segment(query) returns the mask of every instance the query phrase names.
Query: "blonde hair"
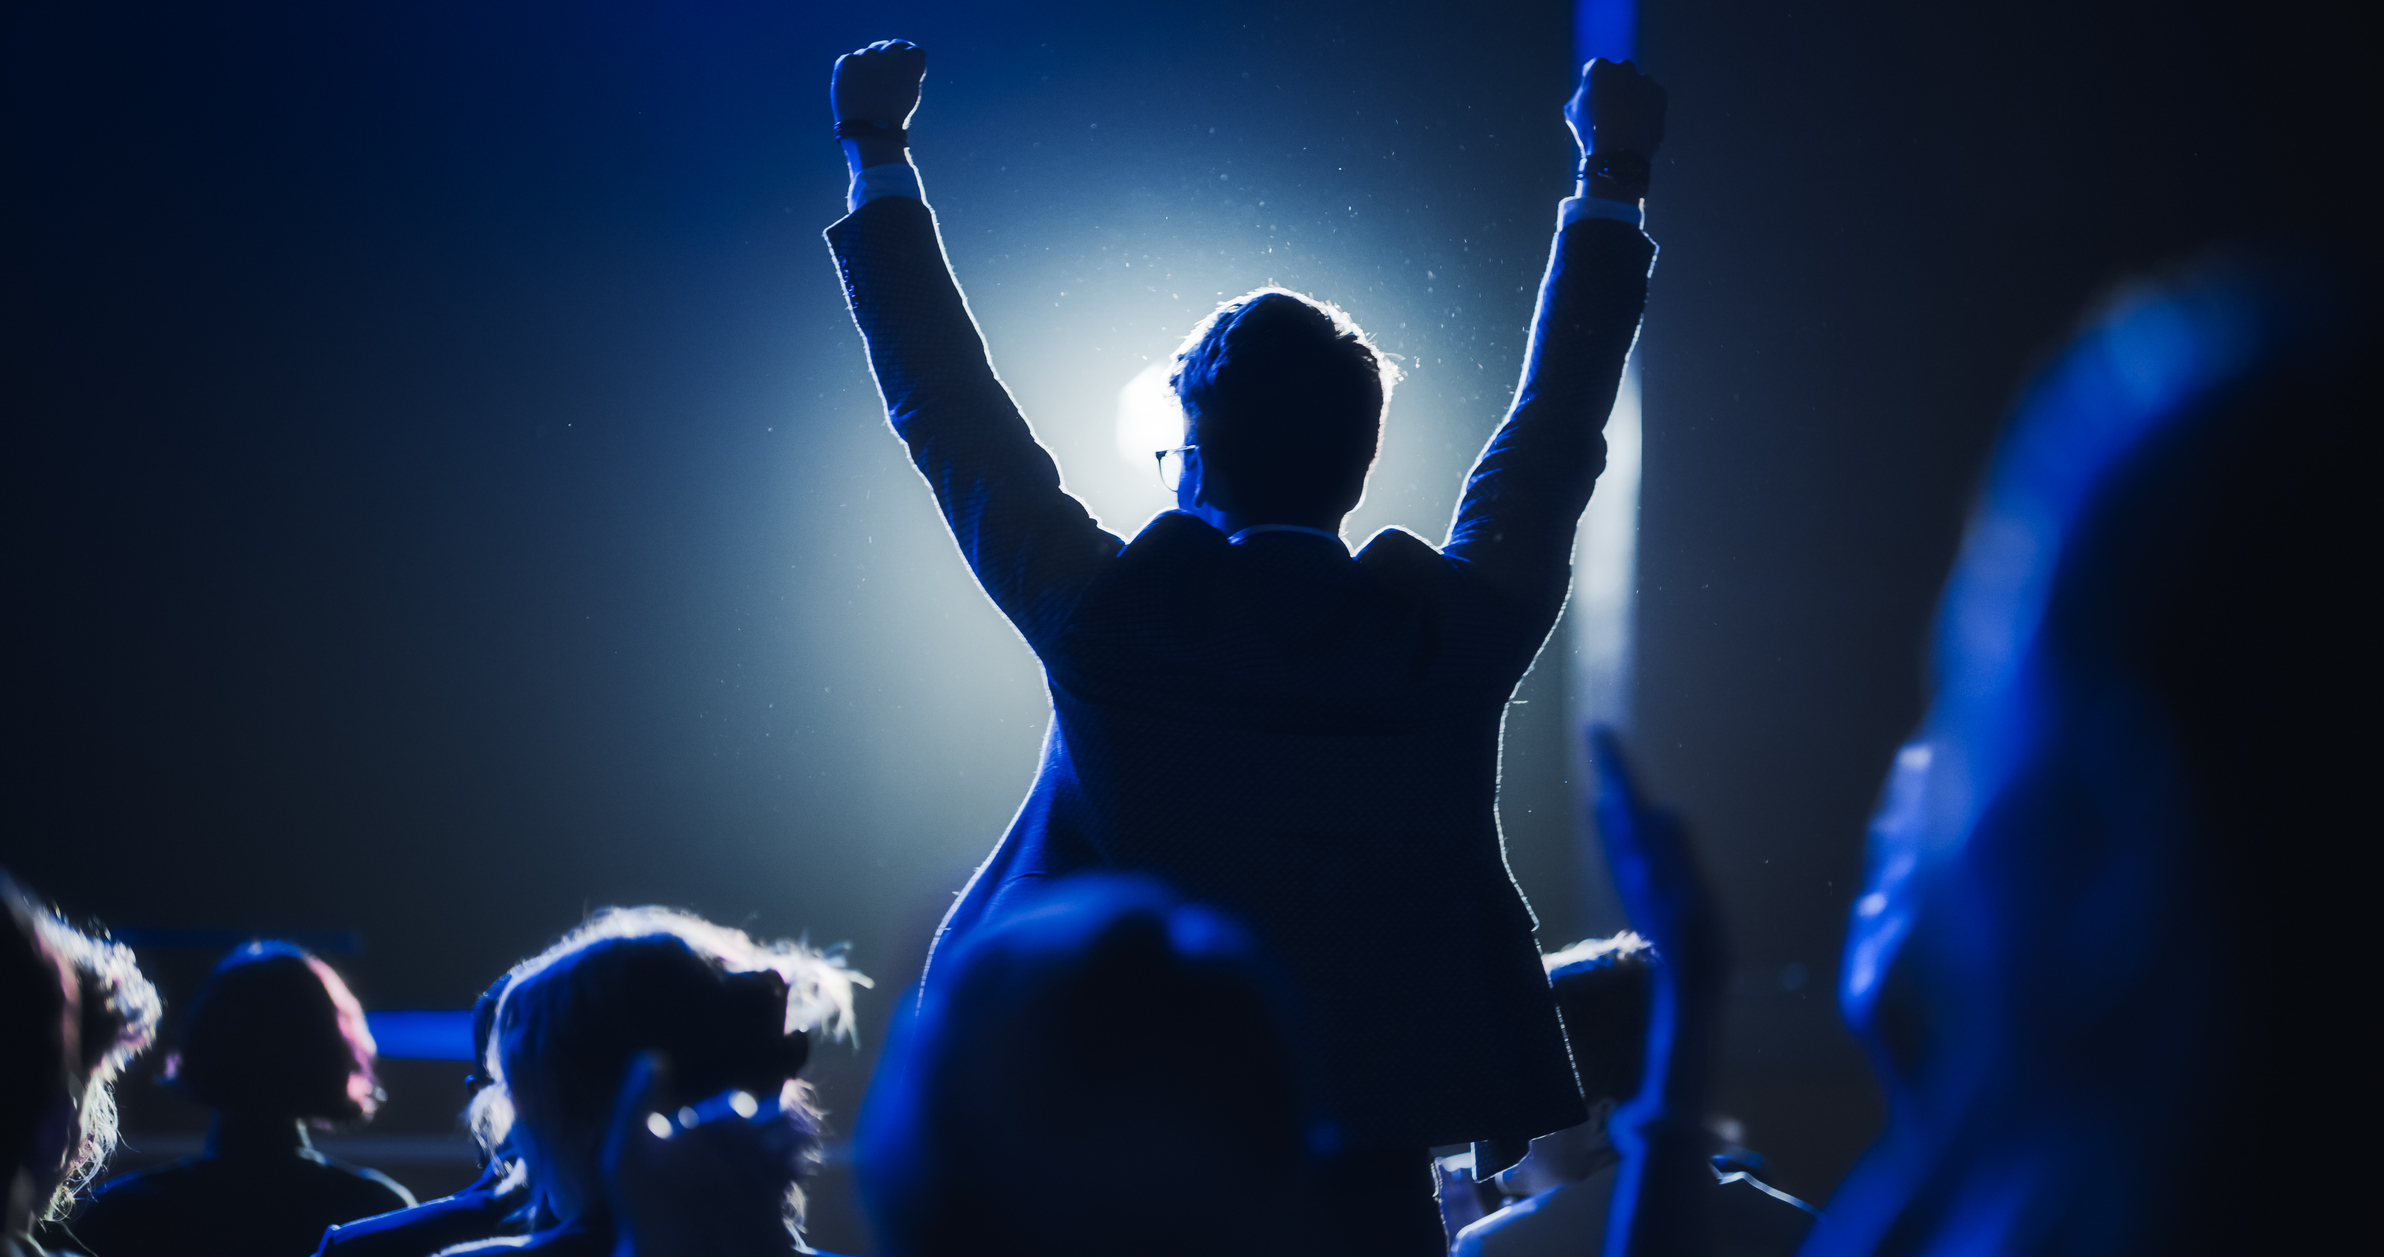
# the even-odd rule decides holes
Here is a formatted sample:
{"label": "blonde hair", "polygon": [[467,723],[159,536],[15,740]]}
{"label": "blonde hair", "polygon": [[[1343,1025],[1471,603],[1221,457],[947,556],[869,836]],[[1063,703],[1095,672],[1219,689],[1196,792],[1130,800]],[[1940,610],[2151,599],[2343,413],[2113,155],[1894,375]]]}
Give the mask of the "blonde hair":
{"label": "blonde hair", "polygon": [[139,970],[132,949],[111,940],[93,937],[67,924],[54,910],[28,903],[26,907],[43,945],[66,964],[76,980],[80,1001],[81,1059],[75,1063],[86,1079],[78,1105],[79,1133],[67,1173],[43,1209],[43,1221],[61,1220],[80,1191],[101,1173],[120,1143],[119,1116],[112,1086],[124,1067],[154,1041],[162,1009],[157,990]]}

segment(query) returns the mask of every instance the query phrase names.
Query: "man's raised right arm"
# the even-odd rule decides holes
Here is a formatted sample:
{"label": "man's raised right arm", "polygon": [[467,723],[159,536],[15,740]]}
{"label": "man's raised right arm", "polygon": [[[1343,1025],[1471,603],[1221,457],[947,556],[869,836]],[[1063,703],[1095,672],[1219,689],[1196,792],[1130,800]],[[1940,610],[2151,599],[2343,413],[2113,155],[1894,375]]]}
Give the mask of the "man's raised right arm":
{"label": "man's raised right arm", "polygon": [[908,154],[905,126],[919,99],[926,54],[906,41],[884,41],[838,59],[832,90],[839,134],[852,178],[848,215],[826,232],[853,316],[864,337],[889,420],[933,490],[962,551],[982,586],[1034,646],[1062,623],[1084,585],[1122,545],[1061,488],[1059,472],[990,365],[984,342],[953,276]]}

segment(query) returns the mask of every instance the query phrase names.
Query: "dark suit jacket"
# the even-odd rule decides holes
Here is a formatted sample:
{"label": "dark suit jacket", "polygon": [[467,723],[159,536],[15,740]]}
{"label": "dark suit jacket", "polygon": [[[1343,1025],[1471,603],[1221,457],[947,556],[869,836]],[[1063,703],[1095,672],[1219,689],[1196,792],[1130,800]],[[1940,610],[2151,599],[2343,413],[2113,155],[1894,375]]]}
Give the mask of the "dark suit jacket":
{"label": "dark suit jacket", "polygon": [[1354,557],[1324,537],[1260,533],[1238,545],[1190,514],[1162,513],[1128,543],[1103,530],[1061,488],[1058,470],[999,381],[943,254],[932,213],[916,198],[882,197],[841,220],[826,233],[888,410],[978,579],[1043,662],[1055,713],[1036,784],[1009,831],[945,920],[938,948],[979,926],[1036,881],[1092,869],[1147,872],[1241,916],[1269,947],[1298,993],[1332,1113],[1354,1146],[1421,1146],[1548,1133],[1586,1118],[1534,939],[1535,923],[1505,864],[1494,808],[1503,708],[1557,618],[1567,594],[1572,537],[1604,458],[1602,428],[1638,325],[1655,248],[1635,226],[1588,218],[1561,231],[1541,291],[1524,380],[1511,413],[1471,473],[1447,543],[1438,549],[1404,530],[1382,531]]}

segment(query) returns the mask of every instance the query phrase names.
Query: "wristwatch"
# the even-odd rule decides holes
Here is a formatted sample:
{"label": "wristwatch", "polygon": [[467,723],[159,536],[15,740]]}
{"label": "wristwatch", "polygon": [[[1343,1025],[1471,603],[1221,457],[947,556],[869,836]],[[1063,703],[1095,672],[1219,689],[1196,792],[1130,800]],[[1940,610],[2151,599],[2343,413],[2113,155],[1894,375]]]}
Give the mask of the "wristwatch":
{"label": "wristwatch", "polygon": [[1582,161],[1579,173],[1579,180],[1594,189],[1597,182],[1602,181],[1623,194],[1622,199],[1636,200],[1643,198],[1647,190],[1651,173],[1650,163],[1644,156],[1628,151],[1610,151],[1587,155]]}

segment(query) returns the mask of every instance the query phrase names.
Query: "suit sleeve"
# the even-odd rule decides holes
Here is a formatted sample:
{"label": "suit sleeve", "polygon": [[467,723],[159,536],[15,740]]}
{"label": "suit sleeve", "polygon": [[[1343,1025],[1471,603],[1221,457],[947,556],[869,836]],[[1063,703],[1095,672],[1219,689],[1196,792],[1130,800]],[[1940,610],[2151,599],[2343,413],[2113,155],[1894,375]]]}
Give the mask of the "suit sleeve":
{"label": "suit sleeve", "polygon": [[1609,219],[1585,217],[1560,229],[1540,291],[1521,381],[1512,408],[1470,472],[1443,551],[1513,603],[1552,622],[1567,593],[1574,533],[1606,459],[1602,428],[1615,400],[1624,365],[1637,334],[1656,248],[1636,226]]}
{"label": "suit sleeve", "polygon": [[871,199],[825,233],[891,423],[932,489],[967,563],[995,603],[1038,651],[1056,633],[1086,586],[1123,545],[1061,488],[1059,471],[993,370],[980,332],[946,261],[931,210],[908,195]]}

